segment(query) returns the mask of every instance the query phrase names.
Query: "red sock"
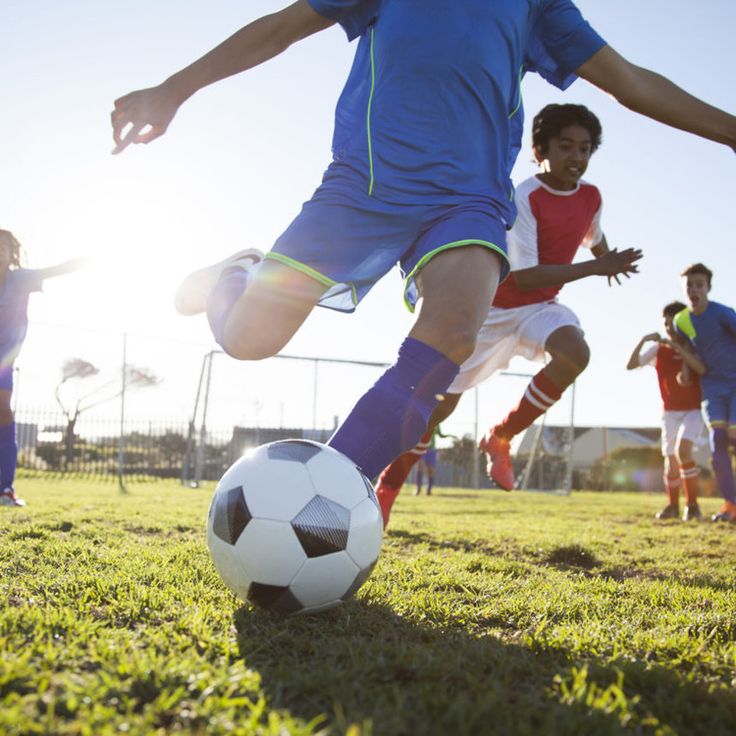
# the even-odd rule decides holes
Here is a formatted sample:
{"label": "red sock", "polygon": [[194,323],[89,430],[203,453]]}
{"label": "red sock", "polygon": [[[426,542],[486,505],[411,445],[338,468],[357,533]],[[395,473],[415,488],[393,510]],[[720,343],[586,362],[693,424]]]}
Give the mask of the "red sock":
{"label": "red sock", "polygon": [[696,505],[698,496],[699,486],[699,470],[694,461],[680,464],[680,470],[682,481],[684,485],[686,500],[687,505]]}
{"label": "red sock", "polygon": [[379,477],[379,485],[385,485],[398,492],[402,487],[411,470],[418,461],[425,453],[428,447],[432,437],[433,430],[428,430],[420,439],[419,443],[415,447],[399,456],[388,466],[383,470]]}
{"label": "red sock", "polygon": [[543,368],[532,380],[528,386],[523,397],[517,407],[511,411],[503,421],[492,430],[494,434],[508,440],[530,426],[535,420],[549,409],[561,397],[562,391],[544,373]]}
{"label": "red sock", "polygon": [[668,476],[665,472],[664,477],[664,481],[669,504],[673,506],[679,506],[679,498],[681,482],[679,476]]}

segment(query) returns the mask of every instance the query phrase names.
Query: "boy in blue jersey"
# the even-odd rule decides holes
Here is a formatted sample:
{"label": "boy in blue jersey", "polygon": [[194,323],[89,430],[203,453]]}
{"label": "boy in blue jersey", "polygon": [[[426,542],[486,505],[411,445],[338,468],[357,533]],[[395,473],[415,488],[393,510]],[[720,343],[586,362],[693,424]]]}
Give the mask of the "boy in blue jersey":
{"label": "boy in blue jersey", "polygon": [[263,261],[257,253],[244,252],[190,275],[180,287],[175,304],[185,315],[206,312],[216,341],[234,358],[252,360],[273,356],[284,346],[317,304],[351,312],[373,284],[398,262],[404,272],[407,305],[423,300],[418,316],[393,365],[362,398],[329,442],[372,477],[402,452],[417,444],[431,413],[458,372],[459,365],[471,355],[497,285],[506,272],[505,232],[515,217],[509,174],[522,138],[520,78],[531,70],[563,89],[579,75],[638,112],[732,147],[736,146],[736,118],[698,100],[660,76],[630,64],[605,43],[569,0],[298,0],[285,9],[254,21],[157,87],[135,91],[117,100],[111,116],[117,154],[133,143],[147,143],[164,134],[181,104],[201,88],[273,58],[297,41],[339,22],[350,40],[360,38],[352,69],[336,109],[333,157],[320,186]]}
{"label": "boy in blue jersey", "polygon": [[14,486],[17,457],[16,431],[14,415],[11,408],[13,385],[14,362],[22,346],[28,329],[27,307],[30,294],[41,290],[44,279],[71,272],[81,266],[81,260],[71,260],[52,267],[41,269],[31,269],[21,268],[21,246],[10,231],[0,229],[0,506],[24,506],[26,502],[16,496]]}
{"label": "boy in blue jersey", "polygon": [[715,521],[727,521],[736,522],[736,490],[729,446],[736,449],[736,310],[708,299],[712,283],[712,272],[702,262],[691,265],[682,272],[683,285],[689,306],[675,316],[674,322],[678,332],[688,338],[698,356],[705,365],[707,371],[701,376],[702,406],[710,432],[713,467],[724,503],[720,511],[711,518]]}

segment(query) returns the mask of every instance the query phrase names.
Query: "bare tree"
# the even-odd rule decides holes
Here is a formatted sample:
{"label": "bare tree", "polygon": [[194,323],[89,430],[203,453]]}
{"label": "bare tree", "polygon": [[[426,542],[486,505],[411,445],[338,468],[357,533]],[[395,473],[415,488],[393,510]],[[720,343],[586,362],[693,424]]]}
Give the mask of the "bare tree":
{"label": "bare tree", "polygon": [[[71,358],[62,364],[62,377],[55,390],[55,398],[67,420],[65,435],[65,464],[68,469],[73,461],[74,436],[77,420],[84,411],[119,397],[123,391],[120,377],[113,378],[89,387],[87,379],[100,375],[100,370],[93,364],[80,358]],[[126,390],[155,386],[162,381],[154,372],[147,368],[128,365],[126,369],[125,380]]]}

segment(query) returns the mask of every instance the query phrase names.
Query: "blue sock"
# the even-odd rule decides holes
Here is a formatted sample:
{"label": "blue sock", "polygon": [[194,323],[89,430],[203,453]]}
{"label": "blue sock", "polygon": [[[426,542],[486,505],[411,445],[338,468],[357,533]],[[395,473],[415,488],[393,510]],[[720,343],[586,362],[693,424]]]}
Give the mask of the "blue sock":
{"label": "blue sock", "polygon": [[730,455],[728,450],[729,446],[729,439],[727,429],[718,428],[711,431],[712,462],[714,472],[716,476],[720,492],[724,499],[736,504],[736,490],[734,482],[734,478]]}
{"label": "blue sock", "polygon": [[207,302],[207,316],[210,327],[217,343],[224,348],[223,342],[226,322],[235,304],[246,290],[249,278],[249,272],[239,267],[233,267],[224,271],[209,296]]}
{"label": "blue sock", "polygon": [[429,494],[431,491],[433,487],[434,479],[434,475],[428,476],[427,494]]}
{"label": "blue sock", "polygon": [[416,480],[417,486],[417,494],[421,492],[421,488],[423,484],[423,473],[419,470],[417,470]]}
{"label": "blue sock", "polygon": [[0,490],[13,486],[17,461],[17,448],[15,432],[16,428],[15,421],[9,424],[0,426]]}
{"label": "blue sock", "polygon": [[397,362],[382,375],[374,385],[359,401],[328,443],[351,459],[371,479],[399,455],[415,446],[426,429],[430,415],[457,374],[459,366],[435,349],[413,338],[406,338],[400,349]]}

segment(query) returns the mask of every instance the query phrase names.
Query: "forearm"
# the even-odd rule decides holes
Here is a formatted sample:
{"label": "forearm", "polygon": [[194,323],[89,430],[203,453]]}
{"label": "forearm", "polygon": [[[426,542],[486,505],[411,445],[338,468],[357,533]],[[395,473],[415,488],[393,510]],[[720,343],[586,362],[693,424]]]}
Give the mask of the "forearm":
{"label": "forearm", "polygon": [[597,265],[594,259],[578,263],[561,265],[553,264],[541,264],[530,268],[512,272],[517,287],[523,291],[566,284],[593,275],[598,275]]}
{"label": "forearm", "polygon": [[332,25],[332,21],[317,14],[305,0],[300,0],[279,12],[264,16],[245,26],[219,45],[190,65],[168,78],[164,84],[175,92],[182,103],[199,90],[213,83],[256,66],[280,54],[295,42]]}
{"label": "forearm", "polygon": [[626,370],[632,370],[640,367],[640,356],[641,350],[647,338],[642,338],[637,344],[632,353],[630,357],[626,366]]}
{"label": "forearm", "polygon": [[67,274],[79,270],[84,264],[83,258],[75,258],[47,268],[39,269],[39,272],[42,279],[45,279]]}
{"label": "forearm", "polygon": [[705,374],[707,370],[706,366],[698,356],[687,348],[683,348],[679,351],[685,365],[693,372],[701,376]]}
{"label": "forearm", "polygon": [[610,47],[605,46],[578,69],[579,75],[588,81],[614,96],[617,101],[632,110],[666,124],[732,147],[736,146],[736,117],[706,103],[688,93],[660,74],[631,64]]}

